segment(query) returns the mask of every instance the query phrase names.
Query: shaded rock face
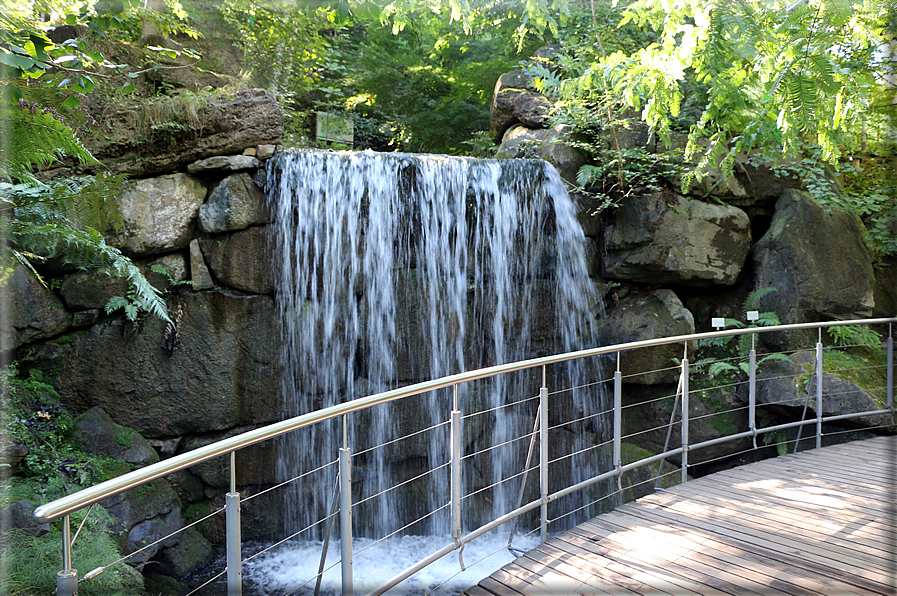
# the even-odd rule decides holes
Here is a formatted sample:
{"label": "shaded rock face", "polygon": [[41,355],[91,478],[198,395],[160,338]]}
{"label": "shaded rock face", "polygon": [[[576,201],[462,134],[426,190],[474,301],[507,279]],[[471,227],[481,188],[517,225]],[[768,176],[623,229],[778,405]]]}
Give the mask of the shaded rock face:
{"label": "shaded rock face", "polygon": [[94,407],[74,419],[77,429],[74,437],[91,453],[121,460],[139,467],[150,465],[159,461],[159,457],[148,441],[135,431],[126,427],[115,424],[111,417],[102,408]]}
{"label": "shaded rock face", "polygon": [[607,228],[605,237],[604,275],[610,279],[652,283],[673,283],[679,285],[733,285],[738,278],[750,249],[750,222],[748,216],[736,207],[712,204],[664,193],[654,193],[630,198],[618,209],[615,222]]}
{"label": "shaded rock face", "polygon": [[239,173],[227,177],[213,188],[206,203],[201,206],[199,212],[199,228],[205,232],[216,233],[239,230],[252,226],[270,222],[270,218],[263,189],[256,185],[252,178],[247,173]]}
{"label": "shaded rock face", "polygon": [[121,230],[109,234],[108,243],[136,256],[165,252],[187,246],[192,236],[196,216],[205,199],[206,189],[200,180],[184,174],[173,174],[154,178],[127,182],[123,188],[120,197],[124,222]]}
{"label": "shaded rock face", "polygon": [[[872,314],[875,277],[870,256],[863,242],[864,226],[855,214],[836,208],[827,211],[804,192],[788,190],[779,198],[769,231],[754,247],[752,255],[755,267],[755,288],[775,287],[778,291],[770,293],[760,301],[760,310],[776,312],[782,324],[835,319],[864,318]],[[777,335],[766,334],[765,338],[782,348],[807,347],[802,334]]]}
{"label": "shaded rock face", "polygon": [[536,128],[543,126],[547,120],[551,107],[551,102],[542,94],[524,89],[503,89],[495,94],[494,103],[495,109],[503,114],[511,116],[521,123],[529,127]]}
{"label": "shaded rock face", "polygon": [[523,90],[535,94],[538,90],[532,85],[533,76],[528,74],[523,70],[518,69],[503,74],[498,78],[493,94],[493,99],[490,109],[490,132],[496,140],[501,139],[507,130],[515,124],[520,123],[520,119],[510,110],[506,110],[507,106],[500,108],[498,104],[498,97],[504,90]]}
{"label": "shaded rock face", "polygon": [[19,346],[39,339],[52,337],[65,331],[70,324],[66,311],[52,293],[22,266],[17,266],[6,286],[0,288],[0,299],[6,312],[4,324],[0,326],[0,352],[8,352],[15,349]]}
{"label": "shaded rock face", "polygon": [[41,536],[50,532],[51,528],[49,523],[41,524],[37,524],[33,519],[33,514],[36,506],[27,499],[18,499],[0,510],[0,541],[5,533],[11,530],[16,530],[31,536]]}
{"label": "shaded rock face", "polygon": [[252,293],[269,294],[274,292],[274,286],[271,241],[271,232],[268,226],[256,226],[230,234],[199,237],[199,242],[205,261],[213,275],[227,286]]}
{"label": "shaded rock face", "polygon": [[889,317],[897,315],[897,257],[889,257],[884,259],[875,269],[875,279],[874,300],[873,317]]}
{"label": "shaded rock face", "polygon": [[[815,352],[799,351],[792,356],[792,361],[769,361],[758,370],[757,389],[757,403],[783,410],[789,410],[798,417],[805,406],[807,410],[806,419],[816,418],[816,392],[817,380],[814,370]],[[883,407],[853,382],[828,373],[822,373],[822,415],[827,416],[874,411]],[[888,417],[881,415],[872,415],[852,419],[846,424],[872,427],[888,423]]]}
{"label": "shaded rock face", "polygon": [[280,409],[280,366],[275,338],[279,337],[278,318],[272,299],[264,296],[242,297],[224,293],[188,293],[182,297],[183,314],[179,327],[181,340],[180,349],[168,357],[160,348],[164,323],[157,319],[148,319],[141,332],[124,338],[119,320],[95,325],[84,334],[63,345],[49,343],[33,350],[21,351],[19,358],[25,368],[35,366],[46,371],[59,371],[54,383],[64,405],[77,414],[96,405],[115,414],[115,420],[149,438],[226,429],[243,424],[272,422],[278,418]]}
{"label": "shaded rock face", "polygon": [[[109,299],[115,296],[127,296],[130,284],[124,279],[111,276],[99,270],[78,271],[66,277],[59,286],[59,292],[66,306],[72,310],[87,309],[103,310]],[[182,256],[176,253],[139,261],[135,263],[153,286],[160,289],[166,288],[169,283],[168,278],[152,271],[152,265],[162,265],[174,281],[180,281],[186,279],[186,262]]]}
{"label": "shaded rock face", "polygon": [[522,126],[514,126],[508,129],[504,135],[496,156],[500,158],[529,157],[536,156],[549,162],[557,168],[562,178],[570,182],[574,182],[580,167],[586,163],[586,158],[581,151],[569,143],[572,139],[572,129],[567,125],[559,125],[549,129],[533,129]]}
{"label": "shaded rock face", "polygon": [[253,89],[237,93],[233,97],[213,96],[195,110],[200,121],[171,136],[159,137],[139,132],[133,122],[133,115],[124,110],[110,109],[93,95],[87,103],[89,111],[100,124],[98,134],[83,138],[86,147],[115,174],[123,173],[132,176],[148,176],[176,170],[198,160],[213,156],[239,154],[247,147],[269,144],[279,144],[284,136],[283,116],[274,96],[265,90]]}
{"label": "shaded rock face", "polygon": [[[100,502],[114,518],[111,531],[118,534],[118,540],[125,554],[132,553],[170,534],[183,526],[179,500],[174,490],[165,480],[158,480],[109,498]],[[179,543],[177,537],[172,537],[139,552],[129,559],[131,565],[145,563],[163,548],[173,546]]]}
{"label": "shaded rock face", "polygon": [[[598,332],[602,345],[608,345],[656,338],[694,333],[694,319],[672,290],[662,289],[624,298],[599,324]],[[674,383],[679,375],[674,359],[683,357],[683,345],[668,345],[633,351],[621,359],[621,369],[625,382],[643,384]]]}

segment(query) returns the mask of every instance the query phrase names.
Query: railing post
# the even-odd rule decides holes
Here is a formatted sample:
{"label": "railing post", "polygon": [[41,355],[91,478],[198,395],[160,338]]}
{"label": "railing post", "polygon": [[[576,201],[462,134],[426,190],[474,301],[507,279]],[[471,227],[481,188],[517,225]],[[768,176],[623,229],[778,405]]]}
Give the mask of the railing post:
{"label": "railing post", "polygon": [[56,591],[57,596],[77,596],[78,592],[78,581],[77,570],[72,567],[72,561],[70,516],[66,515],[63,520],[63,570],[57,572],[56,579],[57,590]]}
{"label": "railing post", "polygon": [[622,452],[621,443],[622,445],[622,376],[620,368],[620,353],[617,351],[617,368],[614,374],[614,399],[613,406],[614,410],[613,433],[613,463],[614,467],[617,472],[618,484],[622,492],[621,482]]}
{"label": "railing post", "polygon": [[226,495],[225,508],[226,530],[226,552],[228,596],[240,596],[242,592],[242,565],[241,542],[240,495],[236,490],[236,471],[235,452],[231,451],[230,458],[230,491]]}
{"label": "railing post", "polygon": [[893,417],[894,403],[894,342],[892,330],[894,324],[889,324],[889,334],[887,340],[887,361],[886,365],[887,377],[887,407],[890,409]]}
{"label": "railing post", "polygon": [[451,489],[452,539],[457,542],[461,536],[461,446],[462,440],[461,415],[458,402],[458,386],[454,385],[454,405],[451,415]]}
{"label": "railing post", "polygon": [[543,364],[543,383],[540,389],[540,426],[539,430],[540,446],[540,477],[541,511],[540,536],[543,543],[547,541],[548,512],[547,508],[549,491],[548,480],[548,400],[546,367]]}
{"label": "railing post", "polygon": [[822,329],[820,326],[818,341],[816,345],[816,449],[821,448],[822,436],[822,428],[823,408],[822,404],[823,388],[823,356],[822,333]]}
{"label": "railing post", "polygon": [[352,596],[354,592],[353,575],[352,544],[352,508],[351,485],[351,452],[347,444],[347,421],[344,415],[344,447],[339,450],[340,488],[340,515],[341,537],[341,562],[342,596]]}
{"label": "railing post", "polygon": [[689,381],[688,377],[689,371],[689,365],[687,355],[687,342],[685,345],[685,356],[682,361],[682,391],[681,414],[681,440],[682,448],[681,483],[687,482],[688,457],[688,447],[689,395]]}
{"label": "railing post", "polygon": [[753,449],[757,450],[756,405],[756,352],[754,343],[755,335],[751,333],[751,341],[752,345],[749,355],[749,408],[748,413],[749,421],[749,428],[752,432]]}

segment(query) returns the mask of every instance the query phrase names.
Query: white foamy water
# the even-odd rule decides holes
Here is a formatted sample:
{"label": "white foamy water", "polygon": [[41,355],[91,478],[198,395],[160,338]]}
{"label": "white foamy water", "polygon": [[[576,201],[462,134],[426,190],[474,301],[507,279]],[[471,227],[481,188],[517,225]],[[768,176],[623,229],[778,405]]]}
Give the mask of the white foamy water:
{"label": "white foamy water", "polygon": [[[461,570],[458,551],[452,552],[390,590],[388,594],[417,595],[444,595],[459,594],[517,557],[507,550],[507,535],[487,534],[466,545],[462,554],[465,570]],[[305,542],[291,544],[262,555],[244,565],[244,581],[255,587],[253,593],[265,596],[288,594],[313,594],[322,550],[322,542]],[[401,572],[414,563],[450,543],[451,539],[444,536],[404,536],[371,546],[371,539],[357,539],[353,542],[354,550],[359,551],[353,558],[353,577],[356,594],[365,594]],[[330,543],[325,568],[320,594],[331,596],[341,593],[340,544],[335,541]],[[517,551],[527,551],[539,543],[536,537],[528,536],[516,540],[513,546]]]}

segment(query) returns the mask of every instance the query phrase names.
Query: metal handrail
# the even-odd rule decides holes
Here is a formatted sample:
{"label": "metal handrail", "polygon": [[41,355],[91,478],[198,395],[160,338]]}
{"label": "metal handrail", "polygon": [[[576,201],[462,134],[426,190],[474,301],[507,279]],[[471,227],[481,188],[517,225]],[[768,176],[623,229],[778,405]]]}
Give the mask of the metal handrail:
{"label": "metal handrail", "polygon": [[39,523],[48,523],[85,507],[175,472],[295,430],[377,405],[463,383],[513,372],[589,357],[616,353],[630,350],[713,338],[782,331],[825,328],[844,325],[864,325],[897,323],[897,317],[793,324],[764,327],[755,327],[684,335],[622,343],[487,367],[414,384],[349,401],[252,430],[153,464],[39,506],[34,510],[33,519]]}

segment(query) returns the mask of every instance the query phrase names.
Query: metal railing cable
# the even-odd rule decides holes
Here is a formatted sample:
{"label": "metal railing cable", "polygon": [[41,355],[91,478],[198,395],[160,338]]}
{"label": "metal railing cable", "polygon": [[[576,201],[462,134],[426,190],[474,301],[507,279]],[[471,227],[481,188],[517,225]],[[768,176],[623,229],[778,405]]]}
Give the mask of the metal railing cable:
{"label": "metal railing cable", "polygon": [[537,433],[527,433],[527,434],[516,437],[480,450],[473,453],[466,454],[460,458],[463,460],[472,458],[511,444],[530,438]]}
{"label": "metal railing cable", "polygon": [[438,428],[449,425],[451,421],[443,421],[421,430],[406,434],[402,436],[356,452],[352,454],[353,459],[389,445],[397,443]]}
{"label": "metal railing cable", "polygon": [[568,454],[563,455],[548,461],[549,465],[568,459],[570,459],[577,455],[590,451],[602,448],[612,444],[614,440],[610,440],[604,442],[588,446],[577,451],[572,452]]}
{"label": "metal railing cable", "polygon": [[506,403],[501,405],[467,414],[462,416],[462,419],[468,419],[500,410],[505,409],[539,399],[539,395],[522,399],[517,401]]}
{"label": "metal railing cable", "polygon": [[289,535],[261,550],[241,560],[243,563],[251,560],[266,552],[267,552],[293,539],[315,527],[325,522],[336,514],[330,514],[308,525],[302,529]]}
{"label": "metal railing cable", "polygon": [[605,379],[588,383],[585,383],[567,388],[558,389],[554,391],[549,391],[547,395],[552,396],[559,395],[565,393],[571,393],[583,389],[594,387],[605,384],[612,383],[614,379]]}
{"label": "metal railing cable", "polygon": [[613,414],[613,410],[611,409],[600,412],[587,415],[571,420],[560,422],[554,425],[550,425],[548,428],[549,430],[553,430],[561,428],[587,420],[598,417]]}
{"label": "metal railing cable", "polygon": [[515,479],[526,475],[527,470],[523,470],[512,475],[500,479],[493,483],[470,492],[462,496],[462,501],[483,492]]}
{"label": "metal railing cable", "polygon": [[[117,559],[112,562],[97,568],[85,574],[85,577],[78,579],[79,583],[93,580],[110,568],[129,559],[153,546],[157,545],[184,531],[205,521],[223,512],[225,508],[221,508],[176,530]],[[73,545],[90,512],[88,509],[88,512],[71,541],[72,546]]]}
{"label": "metal railing cable", "polygon": [[208,586],[214,582],[224,577],[227,572],[226,567],[224,570],[190,591],[186,596],[191,596],[197,593],[204,588]]}
{"label": "metal railing cable", "polygon": [[272,486],[251,495],[242,498],[242,501],[245,502],[287,485],[324,469],[330,466],[338,464],[338,460],[334,460],[326,464],[324,464],[314,469],[294,477],[288,480]]}
{"label": "metal railing cable", "polygon": [[[43,523],[64,517],[64,567],[70,571],[69,514],[114,495],[221,455],[231,455],[231,492],[227,493],[228,564],[226,570],[230,592],[234,579],[239,582],[241,557],[231,558],[231,516],[236,513],[236,548],[239,552],[239,494],[236,490],[236,451],[295,430],[337,418],[343,419],[343,446],[340,450],[339,468],[347,470],[340,481],[340,514],[343,549],[344,586],[351,586],[351,574],[345,575],[346,563],[351,567],[351,516],[351,508],[443,468],[451,468],[452,493],[449,503],[398,529],[391,536],[449,507],[453,526],[451,543],[422,559],[370,593],[375,596],[468,542],[526,513],[541,508],[541,533],[544,541],[548,524],[547,505],[605,480],[616,478],[619,484],[622,474],[659,462],[657,478],[663,477],[663,463],[670,458],[679,458],[682,481],[686,481],[688,468],[753,451],[749,449],[708,460],[687,461],[690,452],[743,438],[755,438],[781,437],[786,430],[816,424],[816,445],[829,430],[828,424],[860,417],[895,413],[893,399],[893,338],[889,335],[887,343],[887,407],[869,411],[825,416],[820,407],[823,365],[822,328],[844,325],[895,323],[897,318],[857,320],[737,329],[654,339],[588,349],[478,369],[394,389],[342,403],[240,434],[134,471],[37,507],[33,519]],[[689,396],[713,390],[728,392],[745,382],[721,384],[715,387],[689,389],[688,347],[694,340],[809,329],[819,332],[813,373],[779,376],[783,379],[813,378],[817,379],[815,417],[758,428],[754,416],[762,406],[793,402],[793,398],[756,404],[754,386],[757,375],[754,350],[750,356],[750,376],[749,429],[695,442],[689,440],[688,422],[744,410],[744,406],[693,416],[689,412]],[[346,421],[348,414],[391,402],[441,389],[454,387],[454,404],[451,420],[366,449],[357,455],[448,425],[452,439],[449,462],[353,504],[350,496],[352,454],[347,442]],[[549,406],[546,368],[550,365],[587,358],[617,354],[617,370],[613,379],[615,409],[588,415],[551,427],[547,423]],[[620,356],[632,350],[672,344],[687,346],[676,394],[622,406],[619,395],[623,380],[681,368],[672,367],[621,375]],[[539,399],[538,415],[543,421],[533,431],[467,455],[462,453],[462,419],[526,404]],[[472,495],[527,475],[530,470],[539,470],[540,498],[505,512],[466,534],[460,530],[460,503]],[[462,414],[458,399],[459,384],[540,367],[543,373],[540,395],[511,401],[486,410]],[[531,447],[539,439],[539,463],[507,478],[500,479],[475,492],[462,496],[460,462],[528,439]],[[581,448],[548,461],[548,436],[550,429],[608,415],[613,413],[613,439]],[[550,464],[613,444],[613,468],[551,492],[547,489]],[[670,423],[623,434],[620,422],[624,412],[674,397]],[[662,452],[623,464],[620,456],[622,440],[666,429],[668,440]],[[245,501],[335,464],[331,462],[249,497]],[[681,446],[669,446],[669,440],[678,413],[681,427]],[[335,512],[280,541],[279,545],[334,517]],[[802,446],[799,438],[771,444],[794,444],[796,448]],[[609,379],[579,386],[586,387],[607,383]],[[554,395],[574,390],[561,388]],[[574,514],[568,511],[553,521]],[[585,506],[590,508],[607,496]],[[255,558],[272,546],[246,559]],[[692,374],[705,374],[692,368]]]}
{"label": "metal railing cable", "polygon": [[410,483],[425,477],[449,466],[451,462],[447,462],[418,475],[391,486],[376,493],[368,496],[358,501],[353,502],[353,507],[356,507],[364,503]]}

